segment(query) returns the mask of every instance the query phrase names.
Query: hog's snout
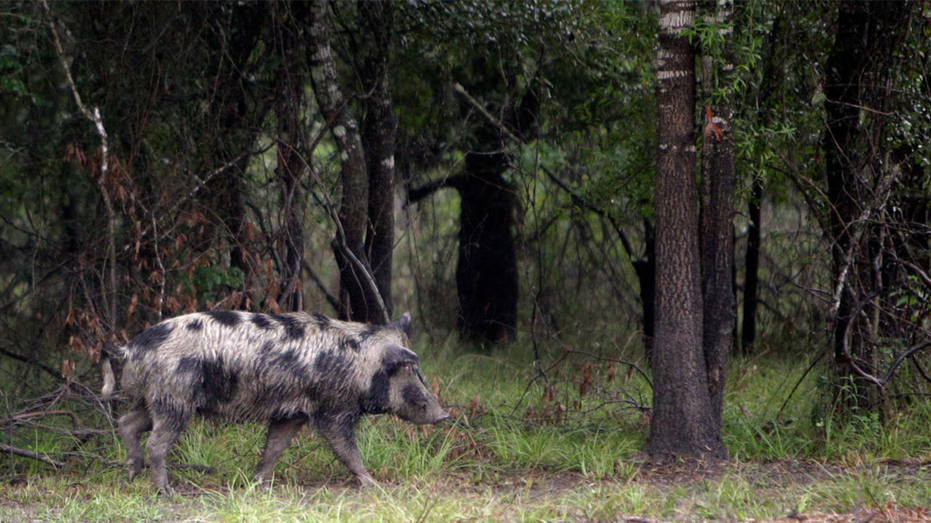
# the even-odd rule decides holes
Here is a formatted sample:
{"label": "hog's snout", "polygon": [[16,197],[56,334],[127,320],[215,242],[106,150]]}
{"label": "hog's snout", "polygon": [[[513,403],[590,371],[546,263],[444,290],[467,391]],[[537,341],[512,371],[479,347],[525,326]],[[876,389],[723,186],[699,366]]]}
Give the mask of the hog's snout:
{"label": "hog's snout", "polygon": [[405,365],[398,370],[394,377],[392,385],[400,389],[392,411],[401,418],[417,425],[434,424],[450,418],[449,413],[442,407],[437,399],[426,386],[426,382],[420,369],[413,365]]}
{"label": "hog's snout", "polygon": [[433,418],[425,423],[431,424],[435,424],[447,420],[451,418],[450,414],[437,404],[436,408],[432,409],[431,418]]}

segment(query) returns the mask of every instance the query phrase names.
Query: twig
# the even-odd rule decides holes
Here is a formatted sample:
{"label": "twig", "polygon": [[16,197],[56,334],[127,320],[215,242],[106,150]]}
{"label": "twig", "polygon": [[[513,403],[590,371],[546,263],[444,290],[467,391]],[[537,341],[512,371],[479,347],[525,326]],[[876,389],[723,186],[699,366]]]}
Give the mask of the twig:
{"label": "twig", "polygon": [[915,352],[931,346],[931,341],[926,341],[911,347],[897,357],[890,367],[886,374],[882,379],[883,384],[889,381],[899,365],[907,358],[911,357]]}
{"label": "twig", "polygon": [[920,375],[927,381],[931,384],[931,376],[929,376],[921,366],[916,358],[910,358],[910,360],[916,368]]}
{"label": "twig", "polygon": [[795,385],[787,396],[777,414],[776,419],[778,420],[781,416],[788,403],[796,391],[809,373],[821,360],[829,352],[825,351],[821,351],[820,355],[812,362],[799,379]]}
{"label": "twig", "polygon": [[35,366],[54,377],[57,381],[61,382],[65,380],[59,371],[30,357],[28,357],[0,348],[0,353],[9,357]]}
{"label": "twig", "polygon": [[931,277],[923,270],[918,266],[910,262],[894,257],[892,260],[892,262],[901,264],[915,272],[916,274],[922,281],[927,287],[931,288]]}
{"label": "twig", "polygon": [[623,364],[633,368],[641,375],[651,388],[653,387],[652,382],[646,373],[638,366],[632,362],[615,358],[600,356],[592,353],[576,350],[567,347],[563,350],[567,353],[584,355],[597,360],[606,361]]}
{"label": "twig", "polygon": [[[254,152],[250,151],[241,154],[237,157],[210,172],[205,176],[201,177],[195,176],[196,182],[191,190],[187,194],[182,197],[175,199],[173,204],[165,212],[165,214],[171,215],[182,205],[191,199],[211,181],[215,177],[232,167],[245,158],[254,154],[262,154],[269,148],[265,148]],[[144,237],[153,231],[154,225],[149,223],[139,234],[140,239]],[[124,252],[131,248],[133,244],[127,243],[123,248]],[[154,208],[150,213],[155,213]]]}
{"label": "twig", "polygon": [[829,317],[836,321],[848,275],[854,260],[853,251],[860,243],[863,234],[866,228],[863,224],[868,220],[873,212],[883,208],[890,190],[900,171],[897,166],[893,166],[887,173],[878,180],[872,201],[869,207],[863,210],[859,218],[850,224],[850,227],[857,226],[850,238],[850,244],[844,255],[844,263],[838,278],[829,313]]}
{"label": "twig", "polygon": [[21,413],[10,416],[0,421],[0,425],[8,423],[15,424],[22,422],[26,422],[32,418],[52,416],[62,415],[69,416],[76,425],[80,423],[78,416],[74,412],[63,410],[52,410],[50,411],[42,411]]}
{"label": "twig", "polygon": [[453,87],[455,91],[465,98],[471,104],[491,123],[507,136],[510,139],[519,144],[525,144],[524,140],[514,134],[506,125],[491,114],[474,98],[469,94],[461,84],[455,83]]}

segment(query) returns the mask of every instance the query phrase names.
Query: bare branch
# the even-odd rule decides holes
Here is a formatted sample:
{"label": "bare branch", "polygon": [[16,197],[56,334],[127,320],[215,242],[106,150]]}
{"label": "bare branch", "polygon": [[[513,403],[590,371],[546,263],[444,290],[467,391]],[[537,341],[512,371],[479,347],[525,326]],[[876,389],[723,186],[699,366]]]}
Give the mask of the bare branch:
{"label": "bare branch", "polygon": [[0,444],[0,453],[16,455],[29,458],[48,464],[55,468],[61,468],[65,465],[63,462],[53,459],[42,453],[32,451],[18,448],[3,444]]}

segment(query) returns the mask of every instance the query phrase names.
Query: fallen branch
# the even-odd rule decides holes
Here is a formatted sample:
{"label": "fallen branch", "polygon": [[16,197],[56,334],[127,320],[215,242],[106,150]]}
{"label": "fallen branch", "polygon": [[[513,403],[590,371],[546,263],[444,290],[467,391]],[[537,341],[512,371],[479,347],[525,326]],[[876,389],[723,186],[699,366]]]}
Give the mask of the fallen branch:
{"label": "fallen branch", "polygon": [[15,447],[3,444],[0,444],[0,452],[24,457],[36,460],[47,464],[57,469],[64,466],[63,462],[53,459],[44,454]]}

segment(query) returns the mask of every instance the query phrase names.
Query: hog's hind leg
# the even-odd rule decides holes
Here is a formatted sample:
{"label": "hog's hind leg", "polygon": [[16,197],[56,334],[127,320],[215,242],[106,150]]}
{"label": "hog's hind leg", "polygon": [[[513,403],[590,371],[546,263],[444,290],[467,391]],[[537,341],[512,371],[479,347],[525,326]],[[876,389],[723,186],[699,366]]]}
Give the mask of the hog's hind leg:
{"label": "hog's hind leg", "polygon": [[153,426],[151,434],[146,444],[153,483],[158,490],[159,496],[169,496],[174,492],[169,484],[167,472],[166,457],[169,451],[183,430],[191,415],[182,408],[178,408],[165,401],[154,401],[152,410]]}
{"label": "hog's hind leg", "polygon": [[152,429],[152,421],[143,402],[139,401],[134,405],[132,409],[119,419],[119,432],[127,453],[127,460],[126,467],[128,471],[129,481],[133,480],[139,473],[144,465],[143,453],[139,443],[141,433]]}
{"label": "hog's hind leg", "polygon": [[291,440],[308,420],[303,414],[294,417],[274,419],[268,424],[265,449],[257,468],[256,479],[260,482],[265,482],[271,477],[275,465],[281,454],[288,446]]}

